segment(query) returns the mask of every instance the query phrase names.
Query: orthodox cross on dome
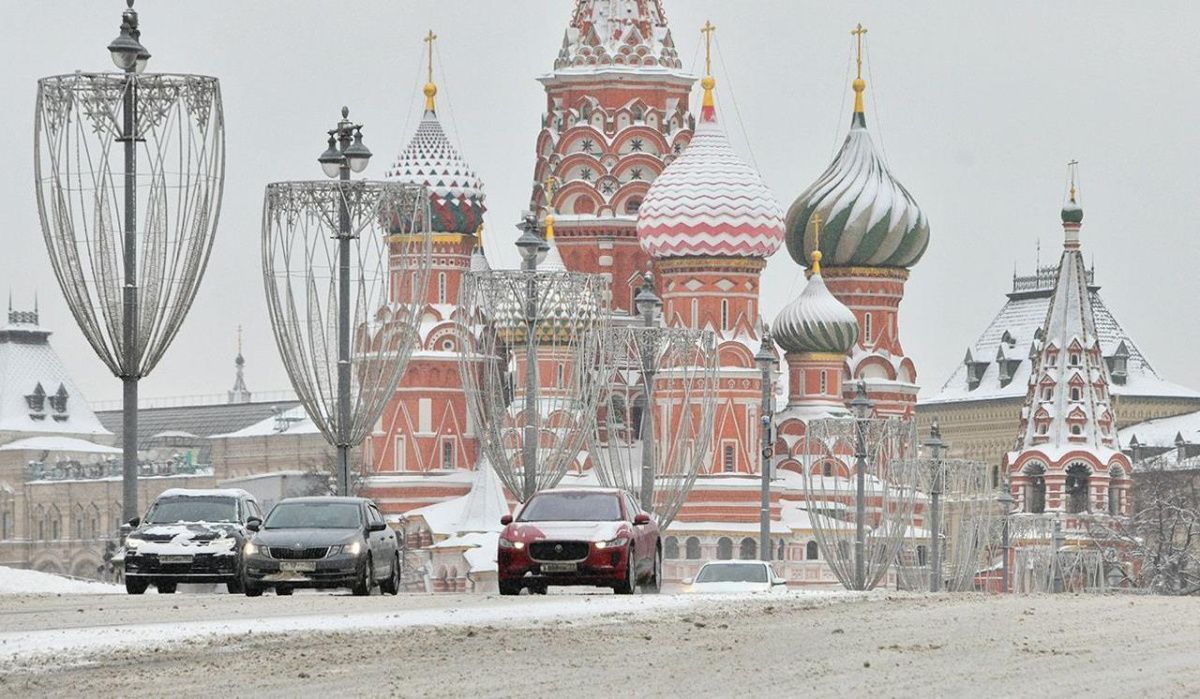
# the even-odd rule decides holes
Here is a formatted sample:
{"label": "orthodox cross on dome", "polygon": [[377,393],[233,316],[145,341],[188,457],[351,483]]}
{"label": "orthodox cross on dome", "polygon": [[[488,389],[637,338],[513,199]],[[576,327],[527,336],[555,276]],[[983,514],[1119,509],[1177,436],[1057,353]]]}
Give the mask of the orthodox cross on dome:
{"label": "orthodox cross on dome", "polygon": [[865,87],[865,82],[862,78],[862,57],[863,37],[868,31],[860,22],[853,31],[849,32],[856,38],[856,77],[852,84],[855,95],[855,113],[864,113],[863,94]]}
{"label": "orthodox cross on dome", "polygon": [[1073,159],[1068,162],[1068,173],[1070,182],[1069,199],[1072,203],[1076,203],[1076,196],[1077,192],[1076,183],[1079,160]]}
{"label": "orthodox cross on dome", "polygon": [[820,261],[822,258],[822,254],[820,250],[820,225],[822,221],[820,214],[815,212],[810,219],[810,224],[813,228],[814,242],[814,246],[810,255],[812,262],[812,273],[819,276],[821,272],[820,265]]}
{"label": "orthodox cross on dome", "polygon": [[435,103],[434,99],[437,93],[437,87],[433,80],[433,58],[434,42],[439,37],[430,29],[423,40],[427,45],[427,82],[424,88],[424,92],[426,99],[425,111],[430,112],[435,111]]}
{"label": "orthodox cross on dome", "polygon": [[703,121],[712,121],[715,117],[715,110],[713,96],[713,89],[715,85],[715,80],[712,75],[711,58],[712,36],[717,27],[707,20],[700,32],[705,35],[705,75],[700,84],[704,91],[703,96],[701,117]]}

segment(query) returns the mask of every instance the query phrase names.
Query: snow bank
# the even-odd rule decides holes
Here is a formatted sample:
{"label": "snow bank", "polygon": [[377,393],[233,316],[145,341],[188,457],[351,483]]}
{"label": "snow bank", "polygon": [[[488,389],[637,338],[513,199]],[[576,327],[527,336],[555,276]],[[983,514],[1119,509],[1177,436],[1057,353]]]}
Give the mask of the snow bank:
{"label": "snow bank", "polygon": [[0,594],[67,594],[124,593],[124,589],[115,585],[73,579],[49,573],[0,566]]}

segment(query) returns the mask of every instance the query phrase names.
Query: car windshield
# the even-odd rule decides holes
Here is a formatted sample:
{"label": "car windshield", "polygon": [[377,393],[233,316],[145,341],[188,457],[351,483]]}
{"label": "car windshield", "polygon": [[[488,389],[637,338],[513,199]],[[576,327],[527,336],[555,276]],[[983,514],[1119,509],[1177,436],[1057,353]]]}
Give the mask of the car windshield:
{"label": "car windshield", "polygon": [[517,519],[524,522],[545,521],[619,521],[621,517],[620,507],[618,497],[611,493],[551,492],[539,494],[532,498],[523,509]]}
{"label": "car windshield", "polygon": [[272,509],[263,526],[268,529],[290,529],[305,528],[328,529],[356,529],[362,526],[359,505],[352,503],[294,502],[290,503],[285,502],[277,505]]}
{"label": "car windshield", "polygon": [[766,565],[747,563],[745,564],[733,564],[707,565],[702,568],[696,578],[695,583],[728,583],[733,582],[764,583],[768,582]]}
{"label": "car windshield", "polygon": [[213,496],[187,496],[179,497],[161,498],[155,502],[145,517],[145,522],[151,524],[171,524],[179,522],[232,522],[238,520],[238,510],[236,498]]}

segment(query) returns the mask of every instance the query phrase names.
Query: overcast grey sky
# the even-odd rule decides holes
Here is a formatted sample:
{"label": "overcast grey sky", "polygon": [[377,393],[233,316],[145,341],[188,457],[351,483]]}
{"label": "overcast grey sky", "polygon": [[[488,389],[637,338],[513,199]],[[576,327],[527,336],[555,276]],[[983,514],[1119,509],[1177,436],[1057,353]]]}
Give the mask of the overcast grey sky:
{"label": "overcast grey sky", "polygon": [[[795,0],[663,0],[686,66],[695,58],[705,18],[718,25],[718,106],[735,145],[756,163],[784,209],[827,166],[849,123],[849,30],[860,21],[869,28],[868,120],[895,176],[911,191],[930,218],[932,242],[913,272],[901,310],[901,337],[926,393],[937,390],[1002,304],[1015,266],[1030,272],[1039,239],[1044,263],[1057,258],[1062,240],[1058,218],[1067,160],[1081,161],[1084,254],[1094,255],[1103,297],[1162,375],[1200,389],[1195,301],[1200,291],[1197,236],[1200,139],[1200,46],[1183,29],[1200,25],[1200,2],[803,2]],[[288,387],[269,328],[259,269],[259,224],[263,187],[268,181],[322,177],[315,160],[342,104],[348,104],[375,156],[366,174],[379,178],[417,124],[424,34],[431,27],[439,36],[439,106],[447,128],[487,185],[489,255],[515,265],[513,222],[527,202],[544,91],[534,78],[550,69],[571,11],[571,0],[403,0],[332,3],[313,0],[140,0],[143,41],[153,54],[150,71],[207,73],[221,78],[228,130],[225,199],[211,264],[190,316],[165,358],[141,388],[144,397],[217,393],[232,386],[236,325],[245,325],[248,386],[258,391]],[[91,401],[119,399],[120,387],[87,346],[62,301],[41,238],[33,192],[32,126],[37,77],[76,70],[111,70],[105,46],[118,33],[121,0],[59,0],[21,4],[21,19],[2,44],[0,148],[12,161],[0,199],[5,214],[0,279],[24,308],[38,291],[43,319],[61,356]],[[800,289],[799,269],[781,249],[766,268],[764,313],[770,320]]]}

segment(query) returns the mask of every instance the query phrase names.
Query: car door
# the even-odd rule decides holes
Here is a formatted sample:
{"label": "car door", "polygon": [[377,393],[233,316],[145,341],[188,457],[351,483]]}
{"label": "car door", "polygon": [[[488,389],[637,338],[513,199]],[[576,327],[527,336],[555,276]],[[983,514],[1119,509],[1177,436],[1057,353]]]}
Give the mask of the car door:
{"label": "car door", "polygon": [[[656,544],[656,537],[654,533],[654,528],[650,525],[634,525],[635,539],[635,548],[637,556],[637,567],[641,573],[645,573],[652,570]],[[630,495],[626,493],[625,498],[627,516],[631,524],[637,515],[643,511]]]}
{"label": "car door", "polygon": [[373,524],[385,524],[385,529],[373,532],[366,532],[375,563],[376,575],[381,577],[390,574],[392,563],[394,559],[394,547],[389,539],[394,540],[394,534],[386,525],[383,516],[374,504],[366,503],[367,522]]}

